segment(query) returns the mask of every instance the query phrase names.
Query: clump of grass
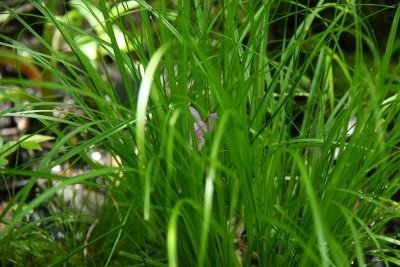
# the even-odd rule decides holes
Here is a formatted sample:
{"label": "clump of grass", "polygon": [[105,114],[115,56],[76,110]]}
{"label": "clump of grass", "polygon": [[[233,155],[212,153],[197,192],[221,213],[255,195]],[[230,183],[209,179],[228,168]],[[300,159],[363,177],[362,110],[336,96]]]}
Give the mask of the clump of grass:
{"label": "clump of grass", "polygon": [[[56,33],[40,35],[18,15],[13,15],[42,45],[42,52],[33,50],[18,41],[2,36],[2,45],[28,53],[41,69],[48,74],[40,84],[50,97],[56,91],[64,91],[73,98],[72,111],[63,111],[64,118],[54,117],[51,112],[66,105],[55,101],[39,101],[23,106],[21,112],[1,111],[4,116],[26,116],[39,120],[43,126],[37,133],[53,134],[56,139],[53,148],[36,161],[34,172],[28,163],[17,169],[7,168],[1,170],[3,179],[18,175],[29,176],[31,180],[12,200],[0,219],[12,205],[17,205],[13,217],[1,235],[0,253],[4,255],[21,241],[20,229],[34,229],[34,225],[22,221],[29,211],[51,201],[55,194],[69,185],[80,184],[102,190],[106,200],[102,209],[95,217],[79,212],[69,220],[63,215],[69,212],[67,207],[51,215],[50,226],[63,226],[65,238],[61,249],[53,250],[51,267],[83,258],[87,263],[110,265],[141,264],[164,266],[248,266],[252,265],[301,266],[364,266],[373,256],[387,265],[398,262],[397,235],[384,230],[388,222],[398,217],[398,203],[391,199],[399,190],[398,115],[398,70],[392,57],[400,51],[396,37],[400,14],[400,6],[381,6],[382,10],[392,8],[396,10],[384,52],[375,39],[362,8],[369,6],[350,3],[318,1],[314,4],[253,1],[226,3],[180,1],[155,3],[138,0],[115,6],[109,1],[71,1],[72,10],[61,18],[46,4],[32,2],[42,20]],[[193,125],[197,122],[188,109],[194,107],[203,119],[217,112],[214,130],[203,133],[205,145],[199,150]],[[52,174],[51,170],[58,165],[70,162],[72,158],[90,168],[89,172],[72,177]],[[94,146],[105,148],[115,159],[117,166],[106,167],[96,164],[86,153]],[[2,262],[7,265],[13,259],[24,261],[29,253],[47,254],[46,246],[60,246],[59,242],[46,238],[43,252],[35,246]],[[33,200],[27,200],[31,188],[41,178],[62,182],[37,195]],[[38,83],[21,78],[3,79],[2,85],[18,84],[24,88]],[[352,36],[354,48],[351,59],[342,47],[342,36]],[[90,58],[82,39],[93,45],[98,55]],[[120,89],[116,85],[106,58],[118,72]],[[57,40],[69,47],[70,53],[54,46]],[[17,99],[3,93],[3,97],[18,103]],[[84,28],[84,19],[91,26],[92,32]],[[71,138],[78,135],[83,139],[74,143]],[[79,231],[85,238],[73,238]],[[101,177],[102,184],[94,182]],[[370,72],[371,63],[376,71]]]}

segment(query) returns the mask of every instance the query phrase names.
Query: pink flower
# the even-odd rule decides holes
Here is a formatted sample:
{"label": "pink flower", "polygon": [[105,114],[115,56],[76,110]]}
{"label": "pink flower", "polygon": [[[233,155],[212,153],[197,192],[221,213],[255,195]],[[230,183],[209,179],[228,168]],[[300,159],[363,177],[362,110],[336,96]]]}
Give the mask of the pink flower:
{"label": "pink flower", "polygon": [[[192,115],[195,119],[194,127],[198,144],[198,150],[200,151],[204,145],[205,144],[205,140],[203,136],[203,134],[208,132],[212,130],[214,126],[212,122],[216,120],[217,118],[217,114],[215,113],[210,114],[210,120],[208,125],[202,120],[198,112],[195,108],[191,107],[189,107],[189,109]],[[192,149],[192,140],[190,135],[190,146]]]}

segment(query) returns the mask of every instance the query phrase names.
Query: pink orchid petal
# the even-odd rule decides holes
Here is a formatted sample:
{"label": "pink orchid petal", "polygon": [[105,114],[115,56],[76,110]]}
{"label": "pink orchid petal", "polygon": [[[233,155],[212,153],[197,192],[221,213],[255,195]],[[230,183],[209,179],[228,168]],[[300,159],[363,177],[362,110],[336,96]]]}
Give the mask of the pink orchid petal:
{"label": "pink orchid petal", "polygon": [[201,130],[200,129],[197,129],[196,131],[195,129],[196,135],[197,138],[202,138],[203,136],[203,134]]}
{"label": "pink orchid petal", "polygon": [[201,120],[200,123],[199,121],[200,126],[204,132],[208,132],[208,128],[206,123],[205,122]]}
{"label": "pink orchid petal", "polygon": [[196,131],[196,137],[199,138],[203,136],[203,132],[208,132],[208,128],[206,124],[202,121],[198,122],[200,123],[194,123],[195,133]]}
{"label": "pink orchid petal", "polygon": [[191,107],[189,107],[189,109],[194,118],[198,121],[201,121],[201,118],[198,112],[195,108]]}
{"label": "pink orchid petal", "polygon": [[[196,109],[192,107],[188,107],[193,117],[195,118],[194,127],[195,132],[198,145],[198,150],[200,151],[203,147],[205,144],[204,133],[206,133],[212,130],[214,126],[212,122],[216,120],[217,118],[217,113],[211,113],[209,116],[210,118],[208,126],[201,118],[200,115]],[[190,137],[190,146],[192,149],[192,143],[191,134]]]}

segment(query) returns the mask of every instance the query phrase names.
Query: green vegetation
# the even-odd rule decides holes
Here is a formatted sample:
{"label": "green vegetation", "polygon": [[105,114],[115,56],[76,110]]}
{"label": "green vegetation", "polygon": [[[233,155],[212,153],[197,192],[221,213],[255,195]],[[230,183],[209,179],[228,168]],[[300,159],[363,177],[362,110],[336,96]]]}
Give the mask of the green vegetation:
{"label": "green vegetation", "polygon": [[[399,233],[387,230],[388,225],[400,217],[399,203],[393,198],[400,189],[399,116],[400,63],[399,4],[388,5],[383,1],[284,1],[142,1],[71,0],[67,1],[29,1],[30,11],[21,8],[28,1],[20,1],[15,7],[1,2],[0,28],[4,29],[12,23],[22,26],[18,34],[0,34],[0,65],[10,65],[16,74],[0,79],[0,103],[11,102],[13,106],[0,110],[0,118],[28,118],[34,126],[16,141],[0,141],[0,170],[0,177],[7,186],[9,196],[0,209],[0,250],[1,266],[349,266],[369,266],[374,261],[381,261],[382,266],[400,265]],[[101,164],[89,154],[94,149],[107,151],[113,164]],[[8,160],[11,153],[22,153],[24,149],[35,156],[24,162]],[[15,191],[12,185],[21,177],[30,178],[21,190]],[[390,17],[389,23],[382,19],[383,30],[373,26],[380,16]],[[44,206],[49,213],[37,218],[32,215]],[[39,154],[30,149],[42,149],[41,142],[48,143]],[[68,188],[76,188],[68,199]],[[54,171],[63,165],[63,172]]]}

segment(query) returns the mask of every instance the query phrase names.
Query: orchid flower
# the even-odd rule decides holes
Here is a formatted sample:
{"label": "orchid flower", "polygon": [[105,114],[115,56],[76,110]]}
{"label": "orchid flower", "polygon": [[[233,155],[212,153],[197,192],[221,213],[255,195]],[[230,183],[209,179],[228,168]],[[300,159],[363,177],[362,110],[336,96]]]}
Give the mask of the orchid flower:
{"label": "orchid flower", "polygon": [[[200,151],[203,147],[205,143],[205,138],[204,140],[203,134],[213,130],[214,125],[211,123],[217,119],[217,114],[215,113],[210,114],[210,120],[208,124],[208,125],[203,121],[198,112],[195,108],[191,107],[189,107],[189,109],[192,115],[195,119],[194,127],[198,145],[198,150]],[[190,135],[190,146],[192,149],[192,140]]]}

